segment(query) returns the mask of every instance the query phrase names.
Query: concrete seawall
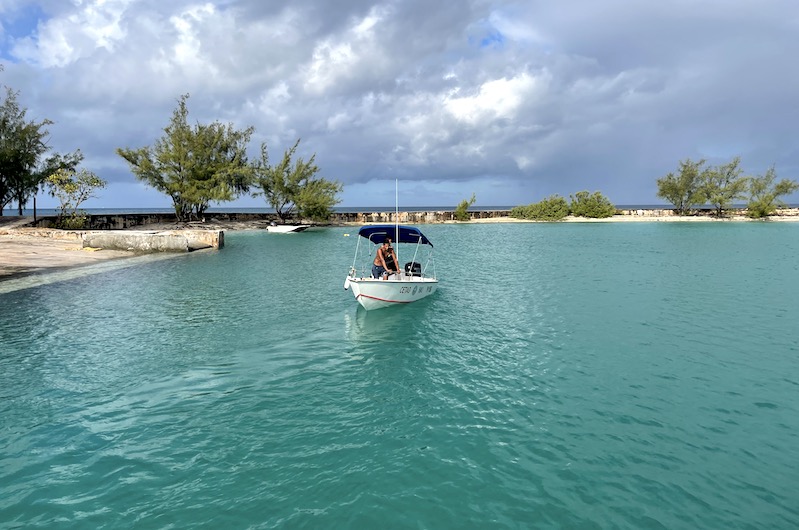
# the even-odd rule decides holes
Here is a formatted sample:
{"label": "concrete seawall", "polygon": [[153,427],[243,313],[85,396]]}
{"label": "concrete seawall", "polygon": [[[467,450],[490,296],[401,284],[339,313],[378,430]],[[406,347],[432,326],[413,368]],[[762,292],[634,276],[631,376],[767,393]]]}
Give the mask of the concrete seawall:
{"label": "concrete seawall", "polygon": [[209,248],[218,249],[224,247],[224,232],[220,230],[105,230],[63,230],[44,228],[17,228],[12,232],[21,236],[68,241],[80,241],[83,248],[94,248],[140,252],[187,252]]}
{"label": "concrete seawall", "polygon": [[224,232],[220,230],[183,230],[161,231],[110,230],[108,231],[90,231],[83,234],[83,247],[124,250],[144,252],[186,252],[203,249],[212,248],[218,249],[224,247]]}

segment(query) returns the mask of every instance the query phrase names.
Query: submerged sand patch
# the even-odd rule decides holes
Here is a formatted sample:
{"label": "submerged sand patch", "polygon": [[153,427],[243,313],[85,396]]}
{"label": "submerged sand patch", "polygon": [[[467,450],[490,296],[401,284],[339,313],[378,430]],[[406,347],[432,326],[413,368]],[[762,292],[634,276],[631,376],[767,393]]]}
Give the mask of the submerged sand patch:
{"label": "submerged sand patch", "polygon": [[126,251],[110,250],[84,249],[80,239],[58,239],[46,237],[41,237],[10,232],[0,235],[0,281],[15,276],[50,272],[61,269],[89,265],[109,260],[130,257],[136,255]]}

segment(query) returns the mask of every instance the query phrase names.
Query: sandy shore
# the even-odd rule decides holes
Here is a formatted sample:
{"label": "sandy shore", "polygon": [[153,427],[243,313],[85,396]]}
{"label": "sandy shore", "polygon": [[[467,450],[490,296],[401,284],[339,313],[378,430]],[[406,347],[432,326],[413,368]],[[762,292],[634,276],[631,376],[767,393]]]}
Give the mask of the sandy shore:
{"label": "sandy shore", "polygon": [[0,233],[0,282],[11,278],[25,275],[45,273],[76,267],[90,265],[109,260],[131,257],[135,255],[125,251],[86,249],[82,248],[82,241],[75,239],[58,239],[30,236],[23,233]]}

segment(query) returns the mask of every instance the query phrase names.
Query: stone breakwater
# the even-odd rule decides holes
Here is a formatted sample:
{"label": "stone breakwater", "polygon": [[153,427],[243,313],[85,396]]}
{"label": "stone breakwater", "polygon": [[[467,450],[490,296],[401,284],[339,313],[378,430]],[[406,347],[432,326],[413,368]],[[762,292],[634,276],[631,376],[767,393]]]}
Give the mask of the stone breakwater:
{"label": "stone breakwater", "polygon": [[[710,210],[700,210],[689,216],[679,216],[674,209],[662,208],[649,208],[647,209],[618,209],[616,215],[602,220],[620,221],[639,220],[717,220]],[[394,223],[396,217],[395,212],[362,212],[358,213],[335,213],[331,218],[332,224],[357,224]],[[428,211],[424,212],[402,211],[398,213],[399,223],[410,224],[443,223],[456,221],[454,211]],[[518,220],[510,217],[510,210],[495,210],[481,211],[468,211],[471,222],[485,222],[494,220],[513,221]],[[799,208],[786,208],[778,210],[770,219],[789,220],[799,219]],[[728,211],[724,219],[735,220],[748,220],[746,209],[733,209]],[[570,216],[566,220],[577,221],[592,220],[585,218],[575,218]]]}
{"label": "stone breakwater", "polygon": [[[331,223],[336,224],[368,224],[393,223],[398,216],[393,212],[364,212],[342,213],[336,212],[331,217]],[[399,222],[405,224],[423,224],[449,222],[456,220],[454,211],[398,211]],[[505,218],[510,215],[510,210],[477,210],[468,212],[470,220],[494,219]]]}
{"label": "stone breakwater", "polygon": [[[256,229],[265,227],[272,222],[279,222],[278,215],[271,213],[213,213],[206,214],[202,220],[184,223],[179,223],[174,214],[161,213],[157,214],[143,214],[139,213],[88,215],[89,230],[127,230],[157,226],[162,227],[170,224],[182,229],[203,229],[217,224],[234,223]],[[331,215],[328,224],[339,225],[356,223],[360,224],[394,222],[395,212],[337,212]],[[450,222],[455,220],[454,211],[399,211],[400,222],[414,224]],[[510,210],[491,210],[481,211],[468,211],[471,220],[490,219],[508,217]],[[32,225],[41,228],[53,228],[57,218],[53,216],[45,216],[37,219]],[[295,219],[294,222],[308,224],[305,220]]]}

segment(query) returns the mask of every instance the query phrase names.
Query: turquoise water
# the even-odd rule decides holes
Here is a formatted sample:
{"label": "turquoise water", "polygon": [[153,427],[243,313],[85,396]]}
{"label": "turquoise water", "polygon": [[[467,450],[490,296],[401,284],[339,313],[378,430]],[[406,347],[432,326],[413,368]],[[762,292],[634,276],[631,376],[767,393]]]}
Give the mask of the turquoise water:
{"label": "turquoise water", "polygon": [[289,235],[227,233],[225,250],[145,263],[0,295],[0,528],[796,528],[799,516],[799,223],[656,223],[619,224],[432,225],[423,228],[436,246],[439,292],[411,306],[364,312],[341,286],[354,254],[354,229],[334,228]]}

